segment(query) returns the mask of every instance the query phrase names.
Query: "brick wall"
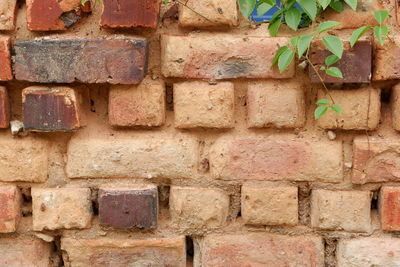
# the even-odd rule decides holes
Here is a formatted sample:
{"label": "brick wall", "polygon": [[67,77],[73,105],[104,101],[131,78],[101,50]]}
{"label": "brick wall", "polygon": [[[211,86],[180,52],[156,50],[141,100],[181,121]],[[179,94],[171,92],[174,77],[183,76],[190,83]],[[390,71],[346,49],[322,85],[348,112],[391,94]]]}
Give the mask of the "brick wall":
{"label": "brick wall", "polygon": [[[326,95],[314,74],[295,61],[283,74],[269,66],[278,46],[287,44],[292,32],[284,28],[280,37],[268,37],[266,25],[248,28],[236,28],[247,23],[238,13],[235,0],[189,0],[188,4],[219,24],[210,23],[189,10],[155,0],[103,0],[104,4],[80,6],[81,0],[29,0],[25,1],[9,0],[0,6],[0,184],[0,266],[196,266],[301,266],[356,267],[375,266],[396,267],[400,266],[400,124],[400,73],[399,32],[397,28],[397,1],[385,1],[391,13],[392,38],[382,47],[368,36],[352,49],[345,45],[342,81],[326,79],[336,102],[344,109],[341,115],[329,112],[317,122],[313,118],[316,99]],[[384,7],[364,1],[363,9],[357,12],[346,10],[343,14],[327,13],[323,19],[341,21],[340,30],[331,32],[346,41],[352,28],[374,22],[371,11]],[[312,45],[314,61],[317,65],[326,53],[317,41]]]}

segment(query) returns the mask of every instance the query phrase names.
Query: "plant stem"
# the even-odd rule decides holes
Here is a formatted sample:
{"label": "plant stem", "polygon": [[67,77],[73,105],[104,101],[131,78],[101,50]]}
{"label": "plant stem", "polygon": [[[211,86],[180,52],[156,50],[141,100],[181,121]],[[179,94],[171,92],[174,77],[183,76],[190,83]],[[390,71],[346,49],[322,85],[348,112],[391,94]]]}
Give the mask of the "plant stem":
{"label": "plant stem", "polygon": [[327,95],[328,95],[332,102],[332,104],[335,104],[334,100],[325,84],[321,76],[318,71],[309,58],[307,54],[306,56],[306,59],[308,63],[313,69],[317,76],[320,80],[322,84]]}

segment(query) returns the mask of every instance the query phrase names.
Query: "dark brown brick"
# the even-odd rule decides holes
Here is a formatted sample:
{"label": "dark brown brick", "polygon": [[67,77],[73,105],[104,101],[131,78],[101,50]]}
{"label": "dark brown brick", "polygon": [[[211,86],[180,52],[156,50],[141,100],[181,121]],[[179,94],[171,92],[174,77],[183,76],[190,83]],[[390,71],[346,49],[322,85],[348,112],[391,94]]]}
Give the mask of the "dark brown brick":
{"label": "dark brown brick", "polygon": [[159,14],[160,4],[160,0],[117,0],[119,1],[111,0],[103,0],[104,6],[103,13],[101,19],[101,26],[109,28],[122,28],[143,27],[156,28]]}
{"label": "dark brown brick", "polygon": [[0,38],[0,81],[5,81],[12,80],[13,78],[11,67],[11,63],[10,44],[10,40],[9,36],[4,38]]}
{"label": "dark brown brick", "polygon": [[9,102],[7,91],[5,87],[1,86],[0,87],[0,128],[8,128],[9,126],[10,113]]}
{"label": "dark brown brick", "polygon": [[24,89],[22,93],[23,105],[24,127],[25,129],[33,131],[72,131],[78,129],[80,126],[80,109],[74,89],[66,87],[52,87],[34,86]]}
{"label": "dark brown brick", "polygon": [[99,194],[99,216],[100,224],[110,226],[116,228],[121,228],[125,229],[134,228],[153,228],[157,226],[158,208],[158,194],[157,187],[153,186],[144,187],[127,189],[100,189]]}
{"label": "dark brown brick", "polygon": [[[351,49],[349,42],[344,42],[344,49],[342,59],[332,66],[338,67],[341,71],[343,75],[343,79],[326,75],[324,71],[318,71],[324,81],[328,83],[369,83],[371,79],[372,46],[370,40],[361,40]],[[314,65],[318,70],[324,63],[325,58],[332,53],[327,50],[320,39],[312,43],[310,53],[310,58]],[[312,82],[317,83],[321,82],[319,78],[312,67],[309,67],[309,74]]]}
{"label": "dark brown brick", "polygon": [[49,83],[71,83],[77,81],[87,83],[137,84],[141,82],[147,72],[148,44],[147,40],[143,39],[124,37],[111,39],[88,39],[62,40],[52,39],[48,40],[16,41],[14,47],[15,52],[14,63],[14,68],[16,79],[34,82]]}

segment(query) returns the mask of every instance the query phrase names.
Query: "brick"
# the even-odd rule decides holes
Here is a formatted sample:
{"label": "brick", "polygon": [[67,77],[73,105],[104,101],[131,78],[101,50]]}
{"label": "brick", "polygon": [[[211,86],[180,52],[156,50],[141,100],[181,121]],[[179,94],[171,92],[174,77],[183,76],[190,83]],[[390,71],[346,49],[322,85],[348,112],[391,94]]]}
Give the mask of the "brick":
{"label": "brick", "polygon": [[[329,93],[332,97],[335,103],[341,107],[341,113],[339,114],[330,109],[324,116],[317,120],[318,126],[327,129],[361,130],[373,130],[378,127],[380,119],[380,114],[381,102],[380,100],[381,90],[369,87],[365,88],[353,90],[329,90]],[[318,93],[318,99],[331,99],[324,91],[320,90]]]}
{"label": "brick", "polygon": [[124,28],[143,27],[156,28],[160,9],[160,0],[121,0],[117,1],[111,0],[104,0],[103,3],[104,7],[103,12],[101,19],[101,26],[108,28]]}
{"label": "brick", "polygon": [[10,107],[8,95],[6,87],[0,86],[0,128],[8,128],[10,124]]}
{"label": "brick", "polygon": [[195,266],[212,267],[237,266],[270,266],[272,262],[274,266],[324,266],[324,250],[322,238],[314,236],[289,236],[265,233],[248,233],[244,234],[221,235],[215,234],[207,235],[204,239],[200,241],[200,251],[196,251],[199,255],[195,260]]}
{"label": "brick", "polygon": [[389,39],[385,41],[384,45],[382,46],[375,42],[374,59],[374,64],[373,75],[372,77],[373,81],[378,81],[396,79],[400,79],[400,74],[399,70],[400,66],[400,57],[398,56],[400,53],[400,48],[397,44],[400,40],[400,35],[396,35],[392,37],[394,41]]}
{"label": "brick", "polygon": [[42,131],[46,132],[59,131],[71,131],[76,130],[81,126],[80,119],[80,108],[79,99],[74,89],[67,87],[55,87],[34,86],[23,89],[22,93],[24,129],[31,131]]}
{"label": "brick", "polygon": [[174,101],[175,127],[180,128],[194,128],[198,127],[215,128],[230,128],[234,127],[234,84],[229,82],[224,82],[212,85],[206,82],[196,81],[194,82],[184,82],[174,84]]}
{"label": "brick", "polygon": [[163,125],[165,121],[166,97],[165,85],[161,80],[153,81],[146,79],[137,86],[115,85],[110,88],[109,99],[109,122],[112,126],[121,127],[133,127],[140,126],[151,127]]}
{"label": "brick", "polygon": [[158,192],[156,186],[136,186],[133,188],[120,188],[116,189],[106,188],[99,189],[99,218],[100,224],[118,228],[127,229],[136,227],[139,228],[155,228],[157,224],[158,212]]}
{"label": "brick", "polygon": [[400,174],[399,170],[400,166],[399,158],[398,156],[400,152],[400,141],[395,139],[378,140],[373,138],[368,139],[360,136],[355,138],[353,142],[353,158],[352,183],[357,184],[374,183],[379,182],[398,181]]}
{"label": "brick", "polygon": [[[321,66],[325,65],[324,61],[327,56],[333,54],[325,48],[322,40],[312,41],[310,49],[310,59],[313,64],[319,71],[319,73],[325,83],[370,83],[371,79],[372,63],[372,45],[370,40],[359,40],[353,48],[350,47],[349,41],[343,41],[344,45],[344,51],[341,60],[331,66],[340,68],[344,78],[338,78],[327,75],[323,70],[319,70]],[[310,65],[309,70],[309,75],[312,82],[317,83],[322,82]]]}
{"label": "brick", "polygon": [[395,130],[400,131],[400,84],[395,84],[397,85],[393,86],[391,94],[391,102],[392,120],[392,125]]}
{"label": "brick", "polygon": [[1,37],[0,40],[0,62],[2,62],[2,64],[0,64],[0,81],[8,81],[13,79],[13,76],[11,66],[11,61],[10,42],[10,38],[8,37]]}
{"label": "brick", "polygon": [[196,171],[197,163],[197,152],[198,144],[196,140],[189,138],[164,139],[158,138],[153,139],[138,137],[130,140],[117,139],[112,140],[90,139],[72,139],[69,144],[67,153],[68,157],[66,170],[69,178],[112,178],[117,177],[148,178],[191,178]]}
{"label": "brick", "polygon": [[145,39],[126,37],[116,37],[111,39],[72,39],[68,40],[50,39],[45,39],[16,41],[14,45],[15,54],[14,61],[14,70],[16,79],[34,82],[49,83],[71,83],[77,81],[85,83],[135,84],[140,83],[147,71],[148,47],[148,43]]}
{"label": "brick", "polygon": [[48,164],[50,143],[44,139],[38,138],[26,137],[18,139],[17,138],[13,138],[9,135],[4,134],[0,136],[0,147],[2,148],[0,151],[0,169],[1,171],[0,182],[15,182],[19,181],[24,182],[45,182],[48,177]]}
{"label": "brick", "polygon": [[[206,14],[208,19],[207,20],[195,13],[188,8],[181,5],[179,7],[179,22],[180,26],[185,27],[232,27],[238,25],[238,12],[237,5],[235,0],[188,0],[186,3],[188,7],[189,7],[195,10],[200,14]],[[215,23],[209,21],[210,20]]]}
{"label": "brick", "polygon": [[186,187],[172,186],[170,192],[170,198],[169,202],[171,218],[174,225],[179,228],[217,228],[225,225],[229,210],[229,196],[220,189]]}
{"label": "brick", "polygon": [[66,251],[71,266],[106,266],[112,263],[116,263],[116,266],[167,266],[186,267],[186,249],[184,236],[177,236],[179,237],[159,238],[155,237],[146,239],[135,238],[123,239],[104,238],[92,239],[87,239],[61,238],[61,248]]}
{"label": "brick", "polygon": [[80,19],[86,15],[85,12],[90,12],[90,2],[83,6],[82,7],[81,0],[26,0],[27,8],[27,25],[29,30],[34,31],[56,31],[65,30],[77,23]]}
{"label": "brick", "polygon": [[2,1],[0,4],[0,30],[14,30],[15,28],[16,14],[17,4],[17,0],[8,0],[6,1]]}
{"label": "brick", "polygon": [[18,188],[15,186],[9,185],[11,186],[0,186],[0,233],[8,233],[16,231],[20,220],[21,214],[21,194]]}
{"label": "brick", "polygon": [[182,36],[170,35],[163,35],[161,41],[162,72],[165,77],[194,78],[219,79],[246,78],[289,78],[294,76],[295,71],[293,62],[283,73],[279,73],[278,67],[270,68],[271,63],[274,56],[279,47],[289,44],[289,38],[283,37],[275,37],[275,38],[251,36],[235,36],[223,34],[199,34],[197,35]]}
{"label": "brick", "polygon": [[54,266],[51,261],[52,248],[52,244],[39,239],[19,238],[12,238],[2,237],[0,240],[0,249],[1,253],[0,262],[0,266],[14,267],[27,266],[34,266],[49,267]]}
{"label": "brick", "polygon": [[281,140],[270,140],[262,138],[237,138],[233,139],[225,138],[221,138],[215,142],[210,152],[210,167],[212,177],[216,179],[229,180],[268,180],[273,181],[277,180],[298,181],[315,181],[337,183],[343,180],[343,167],[342,142],[337,142]]}
{"label": "brick", "polygon": [[304,126],[306,118],[305,117],[305,108],[304,90],[298,82],[290,82],[275,80],[266,80],[268,81],[249,83],[247,93],[247,123],[248,127],[253,128],[273,127],[278,128],[295,128]]}
{"label": "brick", "polygon": [[296,225],[298,222],[298,188],[295,186],[281,186],[252,184],[246,184],[242,186],[241,195],[241,216],[246,224],[263,225]]}
{"label": "brick", "polygon": [[37,188],[32,188],[32,202],[33,224],[33,229],[36,231],[62,229],[76,229],[89,228],[91,225],[92,214],[91,191],[87,188],[49,188],[45,189]]}
{"label": "brick", "polygon": [[372,194],[368,191],[334,191],[319,189],[312,190],[311,201],[311,226],[314,228],[326,230],[342,230],[352,232],[368,232],[371,228],[371,200]]}
{"label": "brick", "polygon": [[380,191],[379,202],[379,207],[381,226],[382,229],[388,231],[400,231],[400,187],[390,186],[383,186]]}
{"label": "brick", "polygon": [[365,237],[367,238],[343,239],[338,242],[337,256],[338,266],[347,266],[356,267],[375,266],[396,267],[400,261],[400,239],[388,237]]}

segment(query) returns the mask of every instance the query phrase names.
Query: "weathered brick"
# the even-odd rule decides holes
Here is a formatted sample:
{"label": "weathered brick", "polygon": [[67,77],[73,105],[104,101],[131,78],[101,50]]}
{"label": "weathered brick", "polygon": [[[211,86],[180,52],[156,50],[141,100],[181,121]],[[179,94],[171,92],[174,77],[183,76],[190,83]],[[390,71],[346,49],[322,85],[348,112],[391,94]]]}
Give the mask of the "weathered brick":
{"label": "weathered brick", "polygon": [[36,40],[16,41],[14,47],[15,53],[14,64],[14,68],[16,79],[34,82],[49,83],[71,83],[77,81],[85,83],[104,83],[106,82],[114,84],[137,84],[143,79],[147,71],[148,47],[148,42],[144,39],[125,37],[117,37],[110,39],[72,39],[68,40],[52,39],[42,39]]}
{"label": "weathered brick", "polygon": [[10,115],[10,108],[7,90],[5,87],[1,86],[0,87],[0,128],[7,128],[9,127]]}
{"label": "weathered brick", "polygon": [[343,180],[343,170],[342,163],[343,159],[341,142],[306,141],[286,140],[270,140],[262,138],[238,138],[234,139],[222,138],[215,142],[210,152],[210,164],[212,176],[217,179],[230,180],[268,180],[273,181],[277,180],[298,181],[316,181],[337,183]]}
{"label": "weathered brick", "polygon": [[400,150],[400,141],[395,139],[378,140],[373,138],[360,137],[355,138],[353,142],[353,158],[352,181],[355,184],[360,184],[393,181],[398,181],[400,178],[400,174],[399,170],[400,166],[399,156]]}
{"label": "weathered brick", "polygon": [[195,172],[197,165],[197,153],[198,144],[196,140],[189,138],[172,139],[148,138],[137,138],[128,140],[119,139],[117,140],[81,139],[72,139],[69,144],[67,165],[66,169],[68,177],[73,178],[102,178],[122,177],[145,178],[192,178]]}
{"label": "weathered brick", "polygon": [[371,200],[372,194],[368,191],[334,191],[319,189],[312,190],[311,201],[311,227],[326,230],[343,230],[353,232],[368,232],[371,227],[371,216],[370,212],[371,206]]}
{"label": "weathered brick", "polygon": [[140,26],[143,27],[156,28],[157,25],[160,7],[160,0],[121,0],[117,1],[111,0],[104,0],[103,3],[104,7],[103,12],[101,19],[101,26],[109,28],[131,28]]}
{"label": "weathered brick", "polygon": [[32,188],[32,202],[33,224],[33,229],[36,231],[62,229],[74,229],[89,228],[91,225],[92,214],[91,191],[87,188],[52,188],[46,189],[36,188]]}
{"label": "weathered brick", "polygon": [[[341,113],[339,114],[330,109],[324,116],[317,120],[318,126],[327,129],[363,130],[373,130],[377,128],[380,120],[380,113],[381,103],[380,98],[381,90],[369,87],[365,88],[352,90],[328,90],[335,103],[341,107]],[[331,99],[324,91],[320,90],[318,93],[318,99]]]}
{"label": "weathered brick", "polygon": [[46,267],[55,266],[51,264],[52,244],[39,239],[17,238],[6,238],[4,237],[0,239],[0,249],[1,253],[0,262],[0,266],[14,267],[29,266],[35,266]]}
{"label": "weathered brick", "polygon": [[238,11],[237,7],[236,0],[187,0],[186,5],[191,8],[200,14],[206,14],[208,20],[198,15],[188,8],[180,5],[179,10],[179,22],[180,26],[187,27],[217,27],[238,26]]}
{"label": "weathered brick", "polygon": [[178,237],[139,239],[140,238],[118,239],[109,238],[87,239],[61,238],[61,248],[66,251],[71,266],[106,266],[116,262],[116,266],[167,266],[186,267],[186,248],[184,235]]}
{"label": "weathered brick", "polygon": [[171,218],[175,226],[186,228],[215,228],[223,226],[226,222],[229,209],[229,196],[220,189],[201,188],[189,187],[184,187],[172,186],[170,192],[170,199],[169,201]]}
{"label": "weathered brick", "polygon": [[400,258],[400,238],[382,237],[365,237],[367,238],[344,239],[340,240],[338,244],[337,256],[338,266],[345,267],[347,266],[356,267],[376,266],[395,267],[399,266]]}
{"label": "weathered brick", "polygon": [[230,128],[234,127],[234,84],[229,82],[224,82],[212,85],[206,82],[196,81],[194,82],[184,82],[174,84],[174,102],[175,124],[176,128],[194,128],[198,127],[217,128]]}
{"label": "weathered brick", "polygon": [[302,127],[305,123],[305,108],[304,90],[298,82],[286,82],[278,80],[266,80],[268,81],[250,83],[248,86],[247,97],[247,121],[248,127],[260,128],[265,127],[290,128]]}
{"label": "weathered brick", "polygon": [[16,14],[17,4],[17,0],[7,0],[5,1],[1,1],[0,6],[0,30],[14,30],[15,28]]}
{"label": "weathered brick", "polygon": [[385,186],[380,189],[379,203],[379,207],[381,226],[382,229],[388,231],[400,231],[400,187],[389,186]]}
{"label": "weathered brick", "polygon": [[72,26],[76,23],[84,16],[86,12],[90,11],[90,1],[87,2],[85,6],[82,6],[82,0],[26,0],[27,10],[27,25],[29,30],[36,31],[46,31],[65,30]]}
{"label": "weathered brick", "polygon": [[374,64],[373,75],[372,77],[373,81],[378,81],[396,79],[400,79],[400,57],[398,56],[400,53],[400,47],[397,45],[400,41],[400,35],[396,35],[392,37],[393,41],[389,39],[385,41],[384,45],[381,45],[375,42],[374,59]]}
{"label": "weathered brick", "polygon": [[[353,48],[350,47],[349,41],[343,41],[344,45],[344,51],[341,60],[331,66],[339,68],[343,74],[343,78],[332,77],[332,76],[326,74],[325,71],[319,70],[321,66],[325,65],[324,61],[326,57],[332,54],[325,47],[321,39],[312,42],[310,49],[310,59],[316,69],[318,69],[321,77],[325,83],[369,83],[371,79],[372,63],[372,45],[370,40],[359,40]],[[313,83],[320,83],[321,81],[313,68],[309,65],[309,75]]]}
{"label": "weathered brick", "polygon": [[43,182],[47,180],[48,174],[49,142],[43,139],[26,137],[18,139],[17,138],[13,138],[9,135],[4,134],[0,136],[0,147],[2,148],[0,151],[0,171],[1,169],[0,181],[5,182],[14,182],[18,181],[27,182]]}
{"label": "weathered brick", "polygon": [[242,266],[269,266],[273,263],[273,266],[324,266],[324,250],[322,238],[314,236],[289,236],[264,233],[249,233],[247,234],[217,235],[217,234],[208,235],[200,241],[199,251],[194,251],[200,255],[195,258],[195,266],[209,267]]}
{"label": "weathered brick", "polygon": [[394,129],[398,131],[400,131],[400,84],[396,84],[392,89],[391,98],[392,120],[392,124]]}
{"label": "weathered brick", "polygon": [[10,42],[10,38],[8,37],[1,37],[0,40],[0,63],[1,61],[0,68],[0,81],[5,81],[12,80],[13,76],[11,66],[11,61]]}
{"label": "weathered brick", "polygon": [[241,216],[246,224],[265,225],[296,225],[298,222],[298,188],[294,186],[282,186],[251,184],[246,184],[242,186],[241,195]]}
{"label": "weathered brick", "polygon": [[162,72],[165,77],[196,78],[221,79],[242,78],[288,78],[293,77],[295,72],[294,63],[290,64],[287,70],[280,74],[278,67],[270,68],[272,59],[279,47],[289,44],[289,38],[283,37],[275,37],[275,38],[251,36],[235,36],[223,34],[200,34],[196,35],[183,36],[169,35],[163,35],[161,40],[162,60]]}
{"label": "weathered brick", "polygon": [[81,126],[80,121],[80,108],[79,99],[74,89],[67,87],[55,87],[34,86],[23,89],[22,93],[24,129],[32,131],[43,131],[47,132],[56,131],[71,131],[76,130]]}
{"label": "weathered brick", "polygon": [[165,86],[163,82],[158,80],[156,81],[146,79],[137,86],[115,85],[110,88],[109,99],[109,121],[112,126],[123,127],[127,127],[144,126],[148,127],[155,126],[160,126],[164,124],[165,120],[166,99],[165,94]]}
{"label": "weathered brick", "polygon": [[7,233],[16,231],[18,226],[21,214],[21,194],[19,190],[16,186],[13,186],[0,186],[0,233]]}
{"label": "weathered brick", "polygon": [[158,194],[157,187],[149,185],[150,186],[136,186],[133,188],[118,188],[114,189],[110,188],[103,188],[99,190],[99,218],[100,224],[110,226],[116,228],[121,228],[125,229],[137,227],[140,228],[153,228],[157,226],[158,210]]}

